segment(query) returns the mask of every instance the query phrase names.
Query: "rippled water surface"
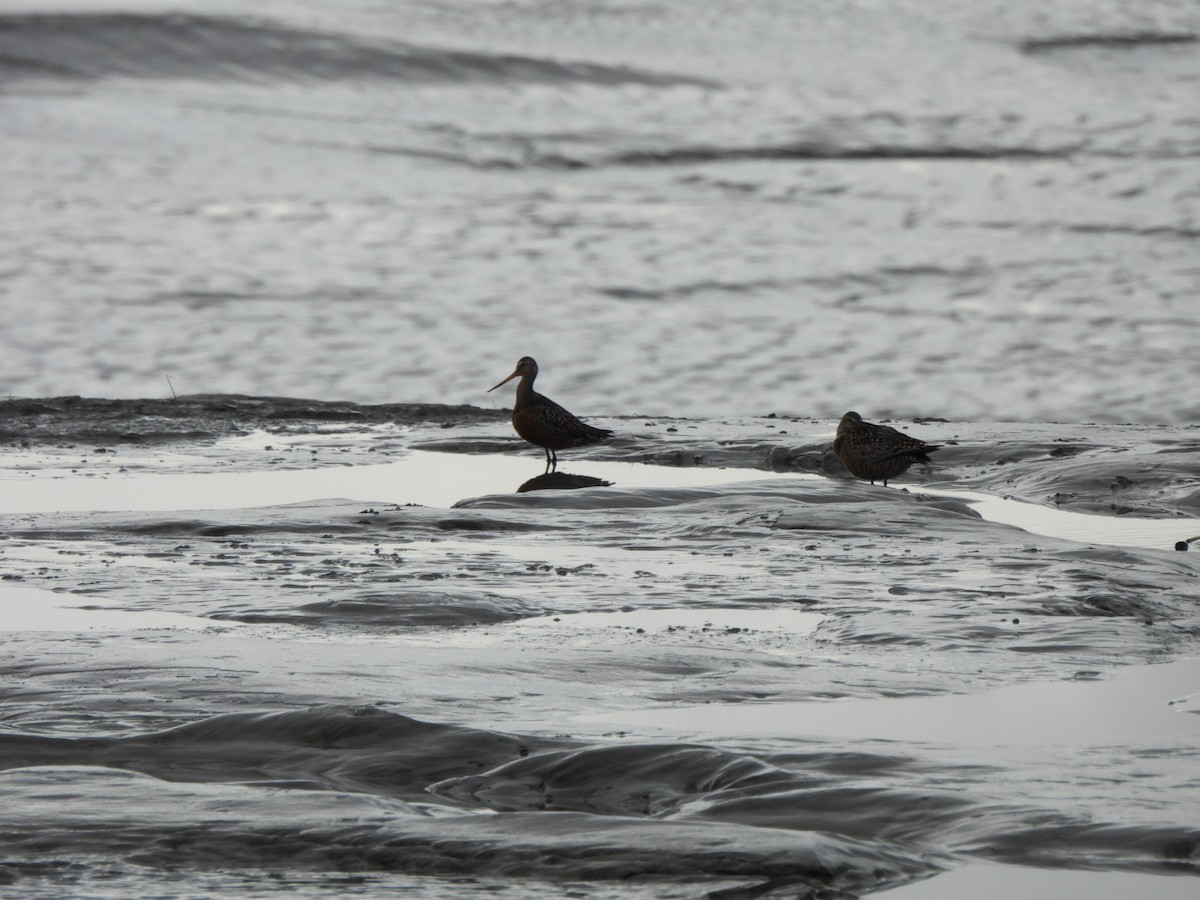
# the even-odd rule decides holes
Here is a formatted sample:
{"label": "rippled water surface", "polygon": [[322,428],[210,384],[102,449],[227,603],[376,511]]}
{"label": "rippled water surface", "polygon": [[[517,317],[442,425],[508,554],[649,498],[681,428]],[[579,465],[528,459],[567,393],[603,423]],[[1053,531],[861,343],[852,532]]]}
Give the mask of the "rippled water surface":
{"label": "rippled water surface", "polygon": [[697,0],[520,2],[316,0],[301,2],[0,1],[0,165],[5,214],[0,220],[0,291],[9,325],[1,337],[0,382],[8,395],[150,397],[223,391],[335,400],[473,403],[525,353],[539,357],[547,381],[597,415],[914,414],[972,420],[1164,422],[1198,420],[1197,191],[1194,162],[1200,141],[1200,12],[1194,2],[978,2],[720,3]]}
{"label": "rippled water surface", "polygon": [[[816,419],[593,419],[617,432],[608,444],[563,453],[559,479],[545,479],[540,451],[516,439],[504,415],[472,407],[377,407],[211,395],[170,401],[29,400],[0,402],[0,637],[7,653],[0,669],[0,881],[29,896],[254,896],[284,889],[292,896],[732,897],[981,896],[998,884],[1032,896],[1188,896],[1199,872],[1200,656],[1196,552],[1172,548],[1199,534],[1195,428],[901,423],[945,447],[886,489],[849,478],[829,451],[834,422]],[[562,489],[568,473],[593,485]]]}

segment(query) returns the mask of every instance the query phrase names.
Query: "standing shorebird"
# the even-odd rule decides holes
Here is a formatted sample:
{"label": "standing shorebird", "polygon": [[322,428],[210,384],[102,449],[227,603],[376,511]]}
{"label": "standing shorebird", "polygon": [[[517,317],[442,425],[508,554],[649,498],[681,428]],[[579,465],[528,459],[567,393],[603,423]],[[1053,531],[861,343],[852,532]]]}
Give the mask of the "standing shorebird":
{"label": "standing shorebird", "polygon": [[884,487],[889,480],[902,474],[915,462],[930,462],[927,453],[940,449],[939,445],[931,445],[903,433],[889,426],[866,423],[857,412],[850,411],[843,416],[837,429],[833,450],[847,469],[855,476],[872,481],[882,480]]}
{"label": "standing shorebird", "polygon": [[489,390],[489,392],[520,376],[512,412],[512,424],[517,433],[525,440],[546,450],[547,470],[557,468],[557,450],[599,443],[611,436],[612,432],[585,424],[561,406],[532,389],[538,373],[538,365],[533,358],[527,356],[521,358],[512,374]]}

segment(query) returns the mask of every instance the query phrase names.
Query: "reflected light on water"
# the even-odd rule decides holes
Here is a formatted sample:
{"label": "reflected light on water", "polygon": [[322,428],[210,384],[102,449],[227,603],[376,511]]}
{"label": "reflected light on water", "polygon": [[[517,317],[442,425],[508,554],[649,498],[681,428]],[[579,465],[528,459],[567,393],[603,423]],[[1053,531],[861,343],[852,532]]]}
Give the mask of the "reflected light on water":
{"label": "reflected light on water", "polygon": [[[513,494],[546,477],[536,460],[499,454],[452,454],[413,450],[396,462],[375,465],[207,474],[113,474],[98,476],[10,473],[1,476],[0,514],[45,512],[211,510],[285,505],[323,499],[346,498],[367,503],[392,503],[447,508],[464,499],[496,494]],[[1182,537],[1197,530],[1196,521],[1089,515],[967,491],[928,490],[921,493],[967,501],[986,519],[1020,528],[1032,534],[1103,545],[1171,549]],[[587,460],[575,465],[581,471],[569,477],[581,481],[596,479],[621,489],[660,489],[701,488],[767,482],[784,485],[821,479],[816,475],[731,468],[671,467],[621,462]]]}

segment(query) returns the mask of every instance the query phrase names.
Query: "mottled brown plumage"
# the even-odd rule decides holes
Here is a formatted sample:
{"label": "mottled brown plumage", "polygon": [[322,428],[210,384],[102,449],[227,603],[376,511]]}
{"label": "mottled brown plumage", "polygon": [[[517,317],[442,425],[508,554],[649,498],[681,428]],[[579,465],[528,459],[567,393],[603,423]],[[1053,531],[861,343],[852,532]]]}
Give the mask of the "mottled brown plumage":
{"label": "mottled brown plumage", "polygon": [[538,373],[537,363],[532,357],[522,357],[512,374],[488,391],[493,390],[520,376],[512,413],[512,423],[517,433],[527,441],[545,449],[548,469],[556,467],[558,450],[598,443],[611,436],[612,432],[585,424],[558,404],[533,390],[533,385]]}
{"label": "mottled brown plumage", "polygon": [[857,412],[846,412],[840,421],[833,447],[835,453],[852,475],[872,481],[881,480],[886,487],[888,480],[903,474],[914,462],[930,462],[926,454],[941,448],[909,436],[889,426],[866,423]]}

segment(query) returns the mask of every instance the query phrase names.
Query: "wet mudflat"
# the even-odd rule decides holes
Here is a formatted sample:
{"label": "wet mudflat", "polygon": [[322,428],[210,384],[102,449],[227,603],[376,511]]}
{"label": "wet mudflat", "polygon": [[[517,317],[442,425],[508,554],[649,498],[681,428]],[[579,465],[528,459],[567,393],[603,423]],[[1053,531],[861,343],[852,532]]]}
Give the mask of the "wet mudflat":
{"label": "wet mudflat", "polygon": [[381,407],[208,396],[164,405],[93,401],[13,401],[5,406],[0,603],[3,616],[1,878],[33,897],[73,889],[97,896],[262,893],[448,896],[853,896],[940,897],[998,882],[1033,892],[1124,889],[1171,898],[1195,889],[1200,843],[1197,742],[1200,731],[1199,557],[1173,545],[1197,534],[1196,430],[1166,426],[965,425],[945,422],[896,423],[947,447],[887,489],[847,478],[829,452],[833,420],[597,419],[618,433],[613,442],[566,454],[561,469],[608,485],[545,490],[539,451],[515,439],[502,416],[466,407]]}

